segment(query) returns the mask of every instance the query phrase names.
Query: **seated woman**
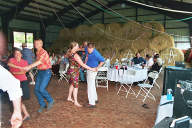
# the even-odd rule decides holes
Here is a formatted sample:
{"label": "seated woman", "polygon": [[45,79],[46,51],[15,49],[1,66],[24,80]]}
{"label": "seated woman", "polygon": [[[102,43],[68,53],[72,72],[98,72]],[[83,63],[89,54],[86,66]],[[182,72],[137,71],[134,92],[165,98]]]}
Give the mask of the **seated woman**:
{"label": "seated woman", "polygon": [[[26,71],[18,69],[18,68],[15,67],[17,66],[24,67],[28,65],[27,61],[23,60],[22,58],[22,54],[20,49],[16,48],[15,48],[13,53],[14,55],[14,57],[9,59],[8,63],[9,69],[10,67],[10,72],[12,73],[14,77],[20,81],[20,83],[23,93],[22,100],[28,100],[30,97],[30,92],[28,84],[28,81],[26,75]],[[25,105],[24,105],[22,101],[21,107],[23,114],[24,112],[24,116],[23,120],[27,120],[31,117],[30,116],[27,110]]]}

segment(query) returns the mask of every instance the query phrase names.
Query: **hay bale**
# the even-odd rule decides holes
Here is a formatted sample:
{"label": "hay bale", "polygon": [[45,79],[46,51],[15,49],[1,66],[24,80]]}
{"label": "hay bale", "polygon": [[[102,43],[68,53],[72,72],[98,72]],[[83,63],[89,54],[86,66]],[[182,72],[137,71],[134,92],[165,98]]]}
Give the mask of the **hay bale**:
{"label": "hay bale", "polygon": [[174,42],[174,38],[171,36],[167,34],[161,34],[158,36],[153,38],[150,44],[149,45],[150,48],[156,51],[160,51],[165,49],[168,48],[174,48],[175,46]]}
{"label": "hay bale", "polygon": [[78,26],[75,30],[75,37],[78,38],[76,39],[81,41],[86,40],[90,40],[92,36],[90,33],[91,33],[91,27],[87,25],[82,25]]}
{"label": "hay bale", "polygon": [[[175,65],[175,61],[184,61],[184,55],[182,51],[176,48],[167,48],[163,50],[160,52],[160,56],[164,61],[166,66],[167,65],[171,65],[169,66]],[[174,57],[173,55],[173,57],[168,56],[170,55],[170,50],[174,51],[173,52]],[[169,63],[168,62],[169,59],[173,60]]]}
{"label": "hay bale", "polygon": [[[135,41],[133,41],[132,46],[133,44],[133,49],[138,49],[137,50],[138,52],[139,50],[139,52],[146,48],[148,48],[151,41],[152,40],[146,39],[141,39],[143,38],[139,39]],[[134,50],[134,51],[135,51],[136,50]]]}
{"label": "hay bale", "polygon": [[106,38],[111,39],[115,39],[122,38],[121,30],[122,28],[121,24],[117,23],[110,23],[112,24],[108,24],[106,25],[105,34]]}
{"label": "hay bale", "polygon": [[[145,23],[143,24],[143,28],[144,36],[142,37],[150,39],[151,38],[153,38],[163,33],[160,32],[165,32],[165,30],[162,24],[155,22],[147,22],[149,23]],[[156,29],[154,30],[153,30],[151,29]],[[158,31],[154,31],[156,30],[157,30]]]}
{"label": "hay bale", "polygon": [[134,21],[129,21],[131,22],[128,22],[124,24],[123,24],[121,32],[122,34],[122,38],[129,40],[134,40],[141,36],[143,32],[142,25],[140,25]]}
{"label": "hay bale", "polygon": [[140,54],[142,57],[146,57],[147,54],[151,56],[155,54],[153,53],[158,53],[158,51],[155,51],[149,48],[144,48],[146,49],[141,50]]}
{"label": "hay bale", "polygon": [[103,37],[105,33],[105,25],[103,24],[95,24],[90,27],[91,31],[90,34],[92,40],[97,40],[102,38],[100,37]]}

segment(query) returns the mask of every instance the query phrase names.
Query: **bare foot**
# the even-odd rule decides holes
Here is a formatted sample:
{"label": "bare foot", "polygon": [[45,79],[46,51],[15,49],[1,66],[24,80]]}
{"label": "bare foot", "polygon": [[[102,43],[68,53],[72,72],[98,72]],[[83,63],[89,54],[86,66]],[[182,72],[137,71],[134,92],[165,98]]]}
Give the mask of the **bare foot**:
{"label": "bare foot", "polygon": [[72,98],[68,98],[67,101],[74,103],[74,100]]}
{"label": "bare foot", "polygon": [[78,107],[82,107],[82,105],[81,105],[77,102],[75,102],[74,105]]}

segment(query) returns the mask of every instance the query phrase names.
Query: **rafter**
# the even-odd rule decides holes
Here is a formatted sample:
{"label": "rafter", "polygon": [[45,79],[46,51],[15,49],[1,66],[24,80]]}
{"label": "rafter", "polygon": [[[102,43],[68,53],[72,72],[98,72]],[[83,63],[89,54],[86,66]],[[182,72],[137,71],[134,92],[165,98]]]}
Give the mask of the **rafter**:
{"label": "rafter", "polygon": [[[74,22],[70,22],[72,23],[67,26],[71,27],[75,27],[84,22],[85,19],[82,17],[78,19],[73,21]],[[95,10],[86,14],[85,17],[89,18],[101,12],[101,10],[97,9],[95,9]],[[105,6],[110,7],[111,7],[117,4],[122,3],[118,0],[119,1],[115,0],[110,2]],[[88,4],[89,6],[89,3],[85,3]]]}
{"label": "rafter", "polygon": [[11,8],[11,10],[2,15],[6,15],[9,21],[10,20],[15,16],[15,15],[20,13],[20,12],[24,10],[24,8],[33,0],[22,0],[22,1],[18,3],[16,7]]}
{"label": "rafter", "polygon": [[52,6],[39,2],[40,1],[32,1],[32,3],[34,3],[48,8],[56,10],[59,10],[62,9],[54,6]]}
{"label": "rafter", "polygon": [[156,3],[167,7],[171,9],[179,10],[188,11],[192,12],[192,4],[191,3],[187,3],[179,1],[171,0],[148,0],[148,1]]}
{"label": "rafter", "polygon": [[[70,5],[60,11],[58,12],[57,13],[58,17],[59,17],[65,14],[74,8]],[[54,23],[55,19],[57,19],[57,16],[55,15],[51,16],[53,17],[49,17],[46,21],[47,24],[51,24]],[[88,0],[78,0],[78,1],[73,3],[74,6],[78,7],[79,6],[83,3],[87,1]]]}
{"label": "rafter", "polygon": [[[185,18],[190,16],[188,15],[177,13],[169,12],[162,10],[152,8],[144,6],[130,2],[125,0],[120,0],[122,1],[118,0],[118,1],[115,0],[110,2],[105,6],[109,7],[119,4],[124,3],[130,6],[131,6],[144,9],[149,10],[156,12],[160,14],[163,14],[173,18],[180,19]],[[75,27],[84,22],[86,20],[82,17],[78,19],[73,21],[74,22],[70,22],[72,23],[66,26],[72,27]],[[85,17],[89,18],[101,12],[101,10],[97,9],[95,9],[95,10],[85,15]],[[87,5],[92,6],[91,4],[87,3],[86,3]],[[184,21],[188,23],[191,21]],[[151,1],[157,1],[155,0],[148,0]],[[167,0],[169,1],[171,0]]]}

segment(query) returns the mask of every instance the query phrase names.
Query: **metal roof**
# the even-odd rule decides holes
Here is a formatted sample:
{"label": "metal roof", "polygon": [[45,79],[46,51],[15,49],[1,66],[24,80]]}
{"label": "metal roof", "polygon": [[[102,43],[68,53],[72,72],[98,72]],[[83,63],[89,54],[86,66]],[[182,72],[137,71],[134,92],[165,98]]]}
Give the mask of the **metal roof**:
{"label": "metal roof", "polygon": [[[118,10],[122,9],[122,4],[125,4],[129,6],[151,10],[174,18],[185,18],[191,16],[190,14],[182,14],[164,11],[147,7],[133,3],[126,0],[0,0],[0,14],[1,16],[5,16],[9,19],[13,19],[13,18],[17,19],[28,20],[38,22],[43,22],[48,25],[54,24],[61,25],[60,21],[61,22],[67,27],[74,27],[84,22],[85,20],[74,8],[74,7],[78,9],[82,14],[89,18],[103,12],[102,10],[97,7],[101,7],[107,10],[107,6],[108,7]],[[190,0],[133,0],[135,1],[143,3],[150,5],[172,9],[176,9],[186,11],[191,11],[192,13],[192,1]],[[187,21],[185,22],[189,22],[191,21]]]}

